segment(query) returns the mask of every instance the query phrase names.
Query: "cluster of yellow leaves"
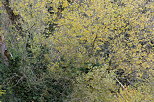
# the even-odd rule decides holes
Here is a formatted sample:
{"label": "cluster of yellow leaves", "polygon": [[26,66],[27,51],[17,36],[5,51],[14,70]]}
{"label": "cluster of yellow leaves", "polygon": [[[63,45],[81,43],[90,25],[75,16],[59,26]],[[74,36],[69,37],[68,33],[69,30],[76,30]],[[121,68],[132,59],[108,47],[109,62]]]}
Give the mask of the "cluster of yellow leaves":
{"label": "cluster of yellow leaves", "polygon": [[132,88],[128,87],[123,90],[120,90],[120,93],[118,95],[117,101],[116,99],[115,102],[137,102],[148,101],[152,101],[153,99],[152,95],[149,94],[145,92],[141,92]]}
{"label": "cluster of yellow leaves", "polygon": [[[56,22],[59,26],[52,37],[51,38],[59,51],[63,53],[64,51],[64,55],[69,53],[69,55],[72,54],[78,56],[78,54],[83,56],[86,54],[93,54],[102,49],[100,46],[105,42],[107,41],[111,44],[112,48],[112,51],[117,52],[112,56],[116,57],[117,63],[121,67],[119,68],[125,67],[127,66],[121,66],[120,63],[124,64],[123,63],[124,60],[128,60],[128,59],[133,63],[133,59],[136,55],[138,51],[141,51],[142,47],[139,43],[141,38],[141,30],[146,29],[149,31],[152,30],[147,28],[147,27],[152,24],[148,22],[151,18],[147,15],[151,15],[151,11],[147,11],[145,14],[138,10],[145,10],[145,9],[141,7],[147,2],[145,1],[136,1],[130,0],[126,2],[126,0],[123,0],[120,2],[121,6],[119,6],[119,2],[111,3],[111,1],[109,0],[101,1],[103,0],[99,0],[95,1],[91,0],[90,1],[80,4],[75,4],[71,5],[62,12],[62,18]],[[143,36],[149,36],[150,33],[146,32],[145,31]],[[152,40],[153,36],[152,34],[151,37],[144,39],[151,40]],[[137,59],[137,62],[134,64],[139,64],[141,60]],[[128,38],[124,35],[128,34],[129,37],[128,40],[124,40]],[[147,6],[149,9],[153,9],[148,6],[147,5],[151,5],[149,4],[145,5]],[[131,48],[131,46],[136,46],[136,48]],[[142,56],[139,52],[138,56]],[[114,39],[112,40],[108,39],[110,38]],[[74,52],[72,52],[73,50],[74,48]]]}
{"label": "cluster of yellow leaves", "polygon": [[1,89],[1,84],[0,87],[0,96],[1,96],[6,93],[6,91]]}

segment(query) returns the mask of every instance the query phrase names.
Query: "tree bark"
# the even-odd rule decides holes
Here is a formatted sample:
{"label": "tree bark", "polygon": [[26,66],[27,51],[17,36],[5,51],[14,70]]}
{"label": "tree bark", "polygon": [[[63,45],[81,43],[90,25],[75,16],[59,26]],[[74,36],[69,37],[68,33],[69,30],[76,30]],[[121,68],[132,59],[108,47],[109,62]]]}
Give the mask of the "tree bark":
{"label": "tree bark", "polygon": [[18,31],[22,31],[22,29],[21,22],[20,24],[18,20],[22,18],[21,17],[18,13],[18,15],[15,15],[11,7],[10,8],[10,4],[9,0],[4,0],[2,3],[9,17],[9,19],[10,19],[12,24],[16,26],[15,27]]}
{"label": "tree bark", "polygon": [[8,66],[9,64],[9,60],[11,59],[11,55],[8,51],[6,45],[4,41],[4,37],[2,36],[0,36],[0,51],[3,63]]}

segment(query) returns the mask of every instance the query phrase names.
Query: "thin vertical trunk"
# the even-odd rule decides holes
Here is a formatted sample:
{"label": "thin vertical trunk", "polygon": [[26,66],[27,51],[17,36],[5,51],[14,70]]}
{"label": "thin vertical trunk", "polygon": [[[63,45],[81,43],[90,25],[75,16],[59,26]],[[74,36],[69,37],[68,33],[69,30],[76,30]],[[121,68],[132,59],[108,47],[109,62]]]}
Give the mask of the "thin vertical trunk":
{"label": "thin vertical trunk", "polygon": [[12,24],[16,26],[15,27],[18,31],[22,31],[22,27],[20,22],[18,20],[22,17],[19,15],[15,15],[11,7],[10,8],[10,4],[9,0],[4,0],[2,3],[9,17],[9,19],[10,19]]}
{"label": "thin vertical trunk", "polygon": [[0,51],[3,63],[8,66],[9,64],[9,60],[11,59],[11,55],[8,51],[6,45],[4,41],[4,37],[2,36],[0,36]]}

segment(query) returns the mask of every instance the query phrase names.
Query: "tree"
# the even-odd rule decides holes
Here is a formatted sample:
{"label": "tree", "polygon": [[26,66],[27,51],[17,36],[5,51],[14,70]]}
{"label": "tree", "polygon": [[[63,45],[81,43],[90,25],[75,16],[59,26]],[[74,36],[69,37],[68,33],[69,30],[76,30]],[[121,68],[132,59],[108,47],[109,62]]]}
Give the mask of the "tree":
{"label": "tree", "polygon": [[[41,1],[35,0],[6,0],[2,2],[3,7],[1,15],[3,20],[2,28],[6,40],[6,44],[9,50],[12,54],[13,58],[10,62],[12,66],[8,67],[2,64],[3,68],[1,72],[3,72],[3,83],[7,84],[2,87],[8,91],[3,97],[10,97],[10,100],[8,100],[3,98],[4,101],[46,101],[86,101],[90,102],[110,101],[151,101],[152,92],[147,89],[152,90],[153,74],[153,41],[154,36],[152,30],[153,19],[152,18],[152,12],[153,6],[151,1],[147,0],[140,0],[136,1],[132,0],[67,0],[45,0]],[[127,97],[134,97],[132,100]],[[148,95],[148,99],[144,97]]]}

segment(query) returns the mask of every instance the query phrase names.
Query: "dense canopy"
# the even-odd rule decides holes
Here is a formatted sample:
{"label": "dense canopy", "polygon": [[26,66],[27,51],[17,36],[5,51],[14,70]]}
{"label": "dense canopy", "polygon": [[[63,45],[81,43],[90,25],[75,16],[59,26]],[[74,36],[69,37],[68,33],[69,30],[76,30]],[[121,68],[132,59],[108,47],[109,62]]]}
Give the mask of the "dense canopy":
{"label": "dense canopy", "polygon": [[154,11],[154,2],[151,0],[1,0],[0,3],[0,69],[0,102],[78,102],[152,102],[154,98],[154,28]]}

